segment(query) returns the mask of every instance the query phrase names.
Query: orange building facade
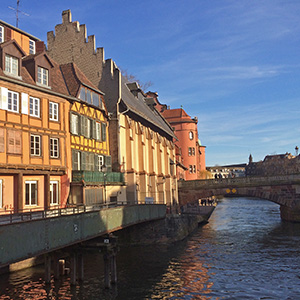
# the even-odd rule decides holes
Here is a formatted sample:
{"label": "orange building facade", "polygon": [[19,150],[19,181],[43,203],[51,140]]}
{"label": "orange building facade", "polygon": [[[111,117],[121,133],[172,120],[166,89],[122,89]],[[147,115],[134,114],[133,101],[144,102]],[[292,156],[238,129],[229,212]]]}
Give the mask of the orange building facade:
{"label": "orange building facade", "polygon": [[177,138],[176,144],[179,148],[177,158],[178,179],[191,180],[206,178],[205,149],[206,147],[201,144],[198,135],[198,118],[192,118],[185,112],[183,108],[177,109],[171,109],[165,105],[160,104],[157,93],[149,92],[146,94],[155,99],[157,111],[158,110],[172,127]]}
{"label": "orange building facade", "polygon": [[66,87],[62,83],[63,79],[58,66],[49,58],[45,52],[37,52],[36,46],[39,40],[5,23],[0,22],[0,164],[0,213],[15,212],[65,206],[69,193],[71,174],[71,160],[70,147],[69,118],[70,104]]}

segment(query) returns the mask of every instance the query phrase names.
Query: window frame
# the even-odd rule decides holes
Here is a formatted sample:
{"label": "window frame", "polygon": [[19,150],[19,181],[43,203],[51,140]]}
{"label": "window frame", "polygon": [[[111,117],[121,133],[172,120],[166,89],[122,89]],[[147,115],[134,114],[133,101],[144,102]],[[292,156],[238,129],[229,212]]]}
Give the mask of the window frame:
{"label": "window frame", "polygon": [[[59,148],[59,138],[54,137],[50,137],[49,147],[50,153],[50,158],[59,158],[60,156],[59,150],[60,146]],[[55,148],[56,145],[56,150]]]}
{"label": "window frame", "polygon": [[[40,99],[35,97],[30,96],[29,99],[29,115],[35,117],[40,118]],[[31,109],[31,105],[32,103],[32,107]],[[37,110],[37,115],[36,113]]]}
{"label": "window frame", "polygon": [[38,66],[37,69],[37,83],[38,83],[44,86],[49,86],[49,70],[40,66]]}
{"label": "window frame", "polygon": [[[37,206],[38,204],[38,181],[36,180],[26,180],[25,183],[25,206]],[[32,202],[32,186],[34,185],[36,186],[35,193],[35,203]],[[29,190],[28,195],[29,197],[27,202],[27,197],[26,188],[27,184],[29,186]]]}
{"label": "window frame", "polygon": [[19,74],[19,59],[16,57],[9,54],[5,53],[5,72],[9,74],[14,76],[18,76]]}
{"label": "window frame", "polygon": [[[58,205],[60,204],[59,189],[59,181],[55,180],[51,180],[50,183],[50,203],[51,207],[53,205]],[[53,190],[54,185],[58,185],[57,186],[55,194],[57,195],[54,195],[54,188]],[[56,202],[52,201],[55,199],[53,198],[56,198]]]}
{"label": "window frame", "polygon": [[[30,137],[30,155],[33,156],[41,156],[41,136],[36,134],[32,134],[31,132]],[[32,141],[32,138],[34,138],[34,141]],[[38,147],[36,147],[36,144],[38,144]]]}
{"label": "window frame", "polygon": [[80,135],[80,115],[76,113],[71,112],[71,123],[70,130],[72,134],[76,135]]}
{"label": "window frame", "polygon": [[0,43],[3,43],[4,41],[5,36],[4,35],[4,27],[0,25]]}
{"label": "window frame", "polygon": [[35,54],[36,52],[36,45],[35,41],[30,39],[29,42],[29,54]]}
{"label": "window frame", "polygon": [[59,121],[59,104],[56,102],[49,101],[49,120],[52,121]]}
{"label": "window frame", "polygon": [[[7,99],[7,110],[11,112],[19,113],[19,105],[20,107],[19,98],[19,93],[12,91],[8,90]],[[17,96],[16,99],[12,96],[15,95]],[[16,109],[14,108],[15,106],[16,108]]]}

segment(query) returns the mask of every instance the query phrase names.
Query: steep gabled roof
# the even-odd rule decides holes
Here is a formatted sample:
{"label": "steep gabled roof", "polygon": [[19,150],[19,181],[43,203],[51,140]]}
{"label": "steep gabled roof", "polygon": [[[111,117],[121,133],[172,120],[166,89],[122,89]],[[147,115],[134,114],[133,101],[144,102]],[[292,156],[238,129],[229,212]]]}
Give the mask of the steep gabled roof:
{"label": "steep gabled roof", "polygon": [[184,111],[185,110],[181,108],[179,109],[168,109],[163,111],[162,114],[167,121],[171,123],[176,122],[191,122],[195,123],[195,121],[191,119],[191,117]]}
{"label": "steep gabled roof", "polygon": [[151,109],[146,103],[144,95],[142,93],[138,93],[135,97],[127,85],[128,83],[126,79],[121,75],[121,99],[124,104],[128,110],[137,115],[161,130],[171,137],[177,139],[171,127],[168,123],[162,116],[155,108]]}

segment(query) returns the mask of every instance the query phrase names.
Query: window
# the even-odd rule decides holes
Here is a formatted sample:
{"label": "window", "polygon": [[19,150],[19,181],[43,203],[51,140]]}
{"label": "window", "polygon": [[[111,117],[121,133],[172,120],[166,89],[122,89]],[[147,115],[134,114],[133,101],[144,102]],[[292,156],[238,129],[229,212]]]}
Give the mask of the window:
{"label": "window", "polygon": [[188,155],[191,156],[192,154],[192,148],[190,146],[188,149]]}
{"label": "window", "polygon": [[81,170],[81,155],[80,151],[72,150],[72,169],[75,170]]}
{"label": "window", "polygon": [[40,67],[38,67],[38,75],[37,82],[43,85],[47,85],[48,87],[49,78],[48,74],[48,70],[44,68]]}
{"label": "window", "polygon": [[195,156],[195,149],[196,148],[192,147],[192,156]]}
{"label": "window", "polygon": [[79,135],[79,115],[72,113],[71,114],[71,133],[74,134]]}
{"label": "window", "polygon": [[92,94],[93,104],[93,105],[97,106],[101,106],[98,104],[100,103],[99,100],[99,95],[93,92]]}
{"label": "window", "polygon": [[104,156],[102,155],[96,155],[96,163],[97,171],[102,171],[102,167],[104,164]]}
{"label": "window", "polygon": [[58,121],[58,103],[50,102],[49,103],[49,119],[53,121]]}
{"label": "window", "polygon": [[6,54],[5,57],[5,71],[15,76],[18,76],[18,58],[11,56]]}
{"label": "window", "polygon": [[31,146],[31,155],[36,156],[40,156],[41,154],[41,137],[38,135],[31,134],[30,138],[31,138],[30,144]]}
{"label": "window", "polygon": [[102,129],[101,127],[102,135],[102,141],[106,141],[106,124],[104,123],[102,123]]}
{"label": "window", "polygon": [[193,165],[193,173],[196,173],[196,165]]}
{"label": "window", "polygon": [[9,111],[18,112],[19,112],[19,94],[15,92],[9,91],[8,90],[7,99],[7,108]]}
{"label": "window", "polygon": [[59,156],[59,139],[57,138],[50,138],[50,157],[53,158],[58,158]]}
{"label": "window", "polygon": [[14,130],[10,129],[7,129],[7,153],[14,154],[21,154],[22,152],[21,133],[21,131]]}
{"label": "window", "polygon": [[19,112],[19,94],[15,92],[9,91],[8,92],[8,110],[11,111],[15,112]]}
{"label": "window", "polygon": [[58,205],[59,203],[59,182],[57,181],[50,181],[50,205]]}
{"label": "window", "polygon": [[100,141],[101,141],[101,123],[97,122],[96,123],[96,139]]}
{"label": "window", "polygon": [[194,137],[194,134],[191,130],[189,133],[189,137],[191,141]]}
{"label": "window", "polygon": [[35,45],[35,41],[31,40],[29,40],[29,54],[35,54],[35,49],[36,49]]}
{"label": "window", "polygon": [[191,165],[189,165],[189,173],[192,174],[193,172],[193,166]]}
{"label": "window", "polygon": [[37,181],[25,181],[25,205],[37,205]]}
{"label": "window", "polygon": [[86,101],[90,104],[92,104],[92,99],[91,92],[92,91],[88,90],[86,92]]}
{"label": "window", "polygon": [[85,95],[85,88],[82,87],[80,91],[79,98],[80,99],[84,101],[86,100]]}
{"label": "window", "polygon": [[0,43],[4,42],[4,27],[2,26],[0,26]]}
{"label": "window", "polygon": [[30,115],[36,117],[40,117],[40,99],[38,98],[30,97],[29,103],[29,107]]}

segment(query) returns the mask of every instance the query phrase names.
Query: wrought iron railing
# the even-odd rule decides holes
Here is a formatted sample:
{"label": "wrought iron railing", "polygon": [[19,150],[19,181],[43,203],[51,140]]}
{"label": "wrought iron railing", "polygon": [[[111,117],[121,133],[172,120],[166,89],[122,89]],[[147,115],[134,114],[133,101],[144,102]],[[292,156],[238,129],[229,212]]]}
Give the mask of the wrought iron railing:
{"label": "wrought iron railing", "polygon": [[109,172],[103,173],[105,172],[89,171],[72,171],[72,181],[75,182],[79,182],[83,181],[88,184],[89,183],[101,183],[105,184],[118,183],[124,184],[125,183],[124,178],[124,173],[116,172]]}

